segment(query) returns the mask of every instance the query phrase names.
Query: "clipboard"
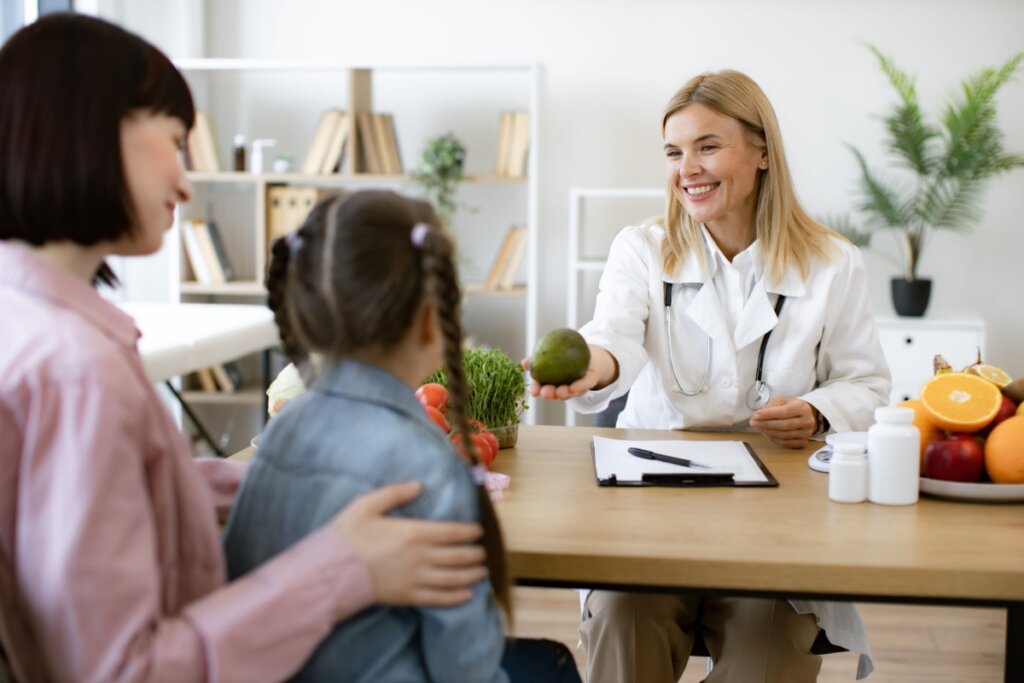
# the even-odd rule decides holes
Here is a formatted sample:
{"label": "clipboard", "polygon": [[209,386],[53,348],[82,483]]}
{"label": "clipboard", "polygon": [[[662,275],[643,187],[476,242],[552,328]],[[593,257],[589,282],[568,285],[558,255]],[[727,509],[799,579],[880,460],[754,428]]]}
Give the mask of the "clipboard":
{"label": "clipboard", "polygon": [[[612,439],[596,436],[590,441],[597,485],[602,487],[617,486],[641,487],[652,486],[693,487],[778,487],[779,483],[747,441],[643,441]],[[668,463],[637,458],[627,453],[629,447],[637,447],[679,457],[691,459],[711,466],[710,470],[688,468]]]}

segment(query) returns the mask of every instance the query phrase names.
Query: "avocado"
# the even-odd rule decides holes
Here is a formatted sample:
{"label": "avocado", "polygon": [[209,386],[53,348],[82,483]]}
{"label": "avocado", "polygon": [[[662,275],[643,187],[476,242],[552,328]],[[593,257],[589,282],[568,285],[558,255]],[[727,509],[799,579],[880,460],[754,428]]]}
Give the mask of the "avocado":
{"label": "avocado", "polygon": [[590,361],[589,347],[583,337],[577,331],[567,328],[560,328],[551,331],[539,340],[530,359],[530,371],[532,378],[542,385],[564,385],[581,378],[586,374]]}

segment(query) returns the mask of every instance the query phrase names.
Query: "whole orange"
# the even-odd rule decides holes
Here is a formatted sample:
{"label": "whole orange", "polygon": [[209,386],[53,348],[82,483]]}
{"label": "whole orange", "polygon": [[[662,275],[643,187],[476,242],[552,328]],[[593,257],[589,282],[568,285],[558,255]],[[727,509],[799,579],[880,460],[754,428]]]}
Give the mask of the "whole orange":
{"label": "whole orange", "polygon": [[989,477],[996,483],[1024,483],[1024,415],[1016,415],[1005,420],[996,426],[985,441],[985,464]]}
{"label": "whole orange", "polygon": [[915,399],[901,402],[897,406],[911,408],[915,414],[913,425],[918,428],[921,437],[920,444],[921,472],[924,472],[924,453],[927,446],[933,442],[942,439],[944,435],[934,424],[931,420],[927,411],[920,400]]}

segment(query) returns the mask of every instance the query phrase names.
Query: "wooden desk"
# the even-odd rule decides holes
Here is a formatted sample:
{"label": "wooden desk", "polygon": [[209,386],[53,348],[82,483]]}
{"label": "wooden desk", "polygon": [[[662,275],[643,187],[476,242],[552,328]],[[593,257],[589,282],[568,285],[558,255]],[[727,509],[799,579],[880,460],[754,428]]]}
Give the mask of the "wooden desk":
{"label": "wooden desk", "polygon": [[[833,503],[827,496],[827,475],[810,470],[806,463],[811,450],[778,449],[757,434],[725,434],[559,427],[520,426],[518,447],[501,451],[493,469],[511,475],[511,485],[496,508],[503,527],[513,575],[518,583],[537,586],[602,587],[642,590],[667,589],[712,593],[836,598],[843,600],[998,606],[1007,608],[1006,681],[1024,681],[1024,506],[970,504],[922,498],[918,504],[900,507]],[[592,435],[631,439],[747,439],[781,484],[778,488],[605,488],[596,486],[590,448]]]}

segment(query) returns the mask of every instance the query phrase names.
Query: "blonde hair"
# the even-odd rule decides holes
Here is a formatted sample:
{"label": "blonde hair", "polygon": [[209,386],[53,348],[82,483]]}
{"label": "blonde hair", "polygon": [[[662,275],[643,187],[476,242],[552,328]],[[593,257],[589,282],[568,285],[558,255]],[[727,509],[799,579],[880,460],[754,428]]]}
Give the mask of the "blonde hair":
{"label": "blonde hair", "polygon": [[[668,118],[692,104],[700,103],[720,114],[735,119],[767,154],[768,168],[760,171],[755,220],[756,236],[765,255],[767,276],[771,282],[778,283],[791,265],[796,265],[805,280],[808,274],[812,258],[817,255],[827,259],[838,252],[831,238],[841,236],[811,218],[798,202],[792,183],[774,110],[765,94],[751,78],[738,71],[725,70],[696,76],[675,93],[665,108],[661,128],[663,138]],[[668,179],[666,214],[662,222],[666,235],[662,250],[663,268],[666,273],[673,273],[682,266],[688,253],[695,254],[703,271],[706,266],[699,223],[686,212],[675,183]]]}

